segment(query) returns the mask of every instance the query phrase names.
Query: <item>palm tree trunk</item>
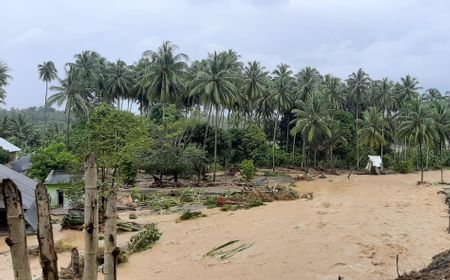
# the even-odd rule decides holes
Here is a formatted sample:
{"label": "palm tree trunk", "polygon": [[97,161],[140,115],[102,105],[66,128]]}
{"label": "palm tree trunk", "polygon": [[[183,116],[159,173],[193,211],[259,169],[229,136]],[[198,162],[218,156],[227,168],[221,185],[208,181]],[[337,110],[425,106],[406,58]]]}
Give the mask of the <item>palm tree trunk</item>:
{"label": "palm tree trunk", "polygon": [[286,153],[288,152],[289,140],[289,119],[288,117],[288,121],[286,125]]}
{"label": "palm tree trunk", "polygon": [[306,174],[309,174],[309,156],[310,148],[308,148],[308,151],[306,153],[306,160],[305,158],[306,162],[305,162],[306,164]]}
{"label": "palm tree trunk", "polygon": [[48,91],[48,81],[46,81],[46,91],[45,96],[44,111],[44,118],[45,126],[47,129],[47,107]]}
{"label": "palm tree trunk", "polygon": [[356,107],[356,168],[359,169],[359,139],[358,132],[359,124],[358,126],[359,110],[359,104],[357,104]]}
{"label": "palm tree trunk", "polygon": [[204,138],[203,145],[203,149],[205,152],[206,146],[207,137],[208,133],[209,123],[211,117],[212,111],[212,104],[209,109],[208,119],[207,120],[206,125]]}
{"label": "palm tree trunk", "polygon": [[295,166],[295,148],[296,138],[296,134],[294,134],[292,148],[292,166]]}
{"label": "palm tree trunk", "polygon": [[423,177],[423,161],[422,144],[422,140],[420,137],[419,141],[419,145],[420,161],[421,177],[421,181],[419,182],[423,183],[424,182]]}
{"label": "palm tree trunk", "polygon": [[275,172],[275,146],[276,136],[278,121],[278,115],[276,115],[276,117],[274,127],[273,136],[272,153],[272,171]]}
{"label": "palm tree trunk", "polygon": [[317,168],[317,150],[315,147],[314,152],[314,167]]}
{"label": "palm tree trunk", "polygon": [[70,133],[70,120],[71,110],[69,106],[67,121],[67,125],[66,138],[67,147],[69,150],[69,145],[70,145],[69,141]]}
{"label": "palm tree trunk", "polygon": [[214,167],[213,180],[215,183],[216,178],[217,162],[217,141],[218,123],[218,109],[216,106],[216,114],[215,125],[214,142]]}
{"label": "palm tree trunk", "polygon": [[441,181],[442,185],[444,183],[443,176],[443,158],[442,153],[443,155],[442,148],[442,139],[439,144],[440,160],[441,177]]}
{"label": "palm tree trunk", "polygon": [[302,148],[302,153],[301,168],[304,168],[305,166],[305,153],[306,143],[305,138],[303,135]]}

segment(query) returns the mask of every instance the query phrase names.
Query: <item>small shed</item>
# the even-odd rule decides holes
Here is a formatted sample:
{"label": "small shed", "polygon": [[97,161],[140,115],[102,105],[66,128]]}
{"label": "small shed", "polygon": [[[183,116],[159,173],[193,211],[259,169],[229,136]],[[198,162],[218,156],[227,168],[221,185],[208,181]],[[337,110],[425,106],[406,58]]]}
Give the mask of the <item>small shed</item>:
{"label": "small shed", "polygon": [[379,173],[379,171],[382,167],[382,160],[380,156],[376,156],[368,155],[368,159],[366,167],[366,170],[371,171],[375,171],[378,175]]}
{"label": "small shed", "polygon": [[[28,224],[33,230],[37,230],[37,213],[35,197],[35,189],[38,183],[38,182],[5,166],[0,164],[0,181],[4,179],[8,178],[14,181],[21,193],[22,201],[24,212],[25,219]],[[2,193],[0,191],[0,227],[6,229],[7,224],[6,219],[6,211],[5,207]]]}
{"label": "small shed", "polygon": [[63,170],[52,170],[48,175],[44,182],[47,188],[48,193],[50,197],[50,205],[55,208],[59,207],[68,208],[68,202],[65,195],[64,191],[71,182],[74,175],[69,174]]}
{"label": "small shed", "polygon": [[9,142],[3,138],[0,137],[0,147],[9,152],[10,154],[10,162],[14,161],[17,157],[17,153],[21,151],[22,150],[18,147]]}

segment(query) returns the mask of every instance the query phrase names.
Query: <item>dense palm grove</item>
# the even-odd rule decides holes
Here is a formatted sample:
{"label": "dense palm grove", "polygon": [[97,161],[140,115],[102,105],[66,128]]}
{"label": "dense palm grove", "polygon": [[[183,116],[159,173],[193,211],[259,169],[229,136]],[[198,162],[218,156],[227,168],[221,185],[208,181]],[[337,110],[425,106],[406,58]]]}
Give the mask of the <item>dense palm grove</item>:
{"label": "dense palm grove", "polygon": [[[382,155],[384,167],[403,172],[443,167],[450,164],[450,156],[447,150],[450,129],[449,99],[435,89],[422,90],[417,79],[408,75],[395,82],[387,78],[374,80],[361,68],[343,80],[330,74],[322,75],[316,68],[306,67],[296,74],[289,65],[281,63],[271,72],[258,61],[243,63],[236,51],[212,52],[205,59],[190,62],[188,56],[178,51],[177,46],[165,41],[156,51],[146,51],[136,63],[128,65],[123,61],[110,62],[94,51],[84,51],[74,56],[74,61],[65,65],[64,73],[58,73],[52,61],[38,65],[38,75],[45,84],[44,125],[35,138],[22,135],[25,128],[35,134],[29,119],[22,115],[3,119],[1,135],[39,155],[56,152],[62,159],[51,161],[55,166],[79,162],[85,151],[93,151],[98,156],[104,182],[119,175],[125,181],[132,180],[138,168],[162,177],[170,175],[176,181],[179,176],[197,175],[200,179],[209,169],[215,180],[216,170],[234,168],[246,159],[252,160],[259,167],[286,166],[304,168],[363,168],[368,154]],[[65,108],[66,123],[64,129],[59,123],[49,120],[51,106],[56,104]],[[0,103],[5,97],[5,86],[10,78],[7,65],[0,63]],[[35,156],[34,161],[46,161]]]}

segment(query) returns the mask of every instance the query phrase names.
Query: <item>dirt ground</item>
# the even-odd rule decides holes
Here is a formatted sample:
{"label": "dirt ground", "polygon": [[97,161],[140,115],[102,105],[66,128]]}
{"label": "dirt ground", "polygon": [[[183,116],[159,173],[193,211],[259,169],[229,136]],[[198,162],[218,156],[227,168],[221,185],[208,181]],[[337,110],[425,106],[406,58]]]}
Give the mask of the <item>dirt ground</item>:
{"label": "dirt ground", "polygon": [[[223,212],[217,209],[205,210],[207,217],[176,224],[177,214],[155,216],[146,211],[139,211],[137,222],[156,222],[163,235],[154,248],[131,256],[129,263],[118,266],[118,279],[193,279],[338,279],[339,275],[348,279],[392,279],[396,277],[395,258],[399,254],[400,272],[423,268],[431,261],[432,256],[450,248],[450,236],[447,232],[448,216],[443,195],[436,194],[443,185],[417,186],[418,174],[380,176],[352,175],[349,181],[346,175],[329,177],[308,182],[299,182],[297,188],[300,193],[314,192],[314,199],[309,201],[304,200],[273,202],[260,207],[232,212]],[[204,255],[210,250],[232,240],[239,240],[238,244],[244,244],[250,247],[225,260]],[[8,250],[2,237],[0,241],[0,280],[12,280],[12,269]],[[55,238],[64,240],[82,249],[83,232],[56,231]],[[426,181],[435,182],[439,181],[439,171],[425,173]],[[31,260],[33,274],[40,275],[38,257]],[[59,266],[67,266],[69,259],[69,253],[59,255]],[[133,233],[120,234],[119,243],[124,244]],[[29,240],[29,245],[37,244],[33,235]],[[126,220],[125,212],[121,217]]]}

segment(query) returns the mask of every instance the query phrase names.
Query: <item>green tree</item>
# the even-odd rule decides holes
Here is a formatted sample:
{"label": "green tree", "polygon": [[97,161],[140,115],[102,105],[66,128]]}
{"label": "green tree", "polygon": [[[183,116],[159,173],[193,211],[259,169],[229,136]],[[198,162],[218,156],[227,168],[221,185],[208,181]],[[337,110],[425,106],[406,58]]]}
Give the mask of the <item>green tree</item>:
{"label": "green tree", "polygon": [[328,74],[324,76],[324,79],[322,85],[322,90],[327,100],[331,107],[331,109],[338,110],[336,109],[341,109],[344,103],[345,98],[343,85],[340,79],[329,74]]}
{"label": "green tree", "polygon": [[69,146],[70,127],[71,116],[72,112],[83,116],[87,116],[90,108],[89,99],[90,99],[90,95],[87,88],[85,83],[80,80],[80,73],[78,68],[71,66],[67,72],[66,70],[67,77],[63,80],[59,79],[59,86],[53,86],[49,88],[57,93],[48,98],[48,103],[50,106],[56,103],[59,106],[65,104],[65,112],[67,115],[66,142],[67,146]]}
{"label": "green tree", "polygon": [[450,117],[448,108],[448,104],[446,104],[439,100],[433,101],[433,116],[435,128],[437,139],[436,139],[439,146],[440,165],[441,173],[441,183],[444,183],[443,176],[443,149],[445,145],[450,139]]}
{"label": "green tree", "polygon": [[2,148],[1,146],[0,148],[0,164],[4,164],[9,162],[10,160],[10,153]]}
{"label": "green tree", "polygon": [[275,155],[276,137],[278,129],[278,125],[280,117],[284,112],[289,112],[293,104],[293,84],[292,71],[289,65],[281,63],[272,73],[273,77],[272,97],[269,100],[273,102],[272,108],[274,108],[274,112],[275,120],[273,133],[272,150],[272,169],[275,173]]}
{"label": "green tree", "polygon": [[[360,130],[359,129],[358,124],[360,104],[361,104],[361,98],[365,97],[367,93],[370,86],[370,80],[369,75],[362,70],[363,69],[358,69],[358,71],[351,74],[347,80],[347,83],[350,90],[350,93],[353,98],[356,110],[355,114],[356,126],[356,131]],[[360,159],[359,156],[359,138],[357,134],[356,139],[356,168],[360,169],[359,168]]]}
{"label": "green tree", "polygon": [[64,144],[60,142],[55,142],[44,148],[39,149],[31,155],[31,161],[32,165],[29,171],[29,176],[43,181],[47,176],[51,170],[62,170],[69,171],[75,166],[79,164],[76,156],[69,152]]}
{"label": "green tree", "polygon": [[[299,108],[292,111],[296,117],[296,122],[294,127],[291,131],[292,134],[296,134],[300,133],[303,137],[303,139],[308,145],[308,150],[310,150],[312,145],[317,143],[320,139],[326,139],[326,137],[331,137],[331,132],[326,119],[329,113],[328,111],[327,104],[323,102],[320,95],[316,93],[311,95],[305,102],[301,101],[299,103]],[[307,167],[306,171],[308,174],[309,168],[307,159],[306,166]],[[305,157],[308,159],[308,155]]]}
{"label": "green tree", "polygon": [[117,101],[117,109],[121,109],[121,98],[129,97],[131,89],[132,77],[132,73],[126,63],[118,59],[116,63],[110,63],[107,68],[107,70],[105,82],[105,86],[106,90],[109,94],[110,98]]}
{"label": "green tree", "polygon": [[5,86],[8,85],[8,80],[12,79],[11,78],[11,77],[8,73],[10,70],[7,65],[7,64],[1,61],[0,62],[0,104],[4,103],[4,101],[6,97],[6,92],[4,89]]}
{"label": "green tree", "polygon": [[230,104],[236,92],[236,87],[234,83],[235,77],[226,55],[214,52],[207,61],[204,69],[199,71],[194,81],[194,85],[191,91],[192,96],[198,95],[205,106],[210,106],[215,108],[215,120],[214,153],[214,165],[213,182],[216,178],[217,162],[217,139],[218,125],[220,112],[224,106]]}
{"label": "green tree", "polygon": [[139,82],[141,89],[149,94],[149,101],[165,103],[170,102],[177,102],[183,92],[183,78],[187,73],[187,64],[188,56],[182,53],[176,53],[178,46],[175,45],[168,41],[164,41],[157,51],[148,51],[144,52],[143,57],[149,60],[148,67],[139,79]]}
{"label": "green tree", "polygon": [[45,82],[45,87],[46,85],[45,92],[44,107],[44,111],[45,117],[44,115],[45,121],[45,125],[47,125],[47,108],[48,92],[49,86],[48,88],[49,83],[50,83],[57,78],[57,70],[53,62],[51,61],[46,61],[41,64],[38,65],[38,69],[39,77],[41,80]]}
{"label": "green tree", "polygon": [[435,127],[431,113],[429,109],[425,107],[421,99],[420,98],[416,98],[411,101],[410,106],[406,112],[401,118],[399,129],[399,134],[404,137],[410,140],[413,144],[417,144],[419,148],[419,157],[420,163],[421,177],[420,182],[423,183],[423,146],[432,142],[436,134]]}
{"label": "green tree", "polygon": [[382,115],[376,107],[372,107],[367,111],[363,112],[363,119],[357,120],[359,123],[359,129],[357,133],[362,145],[370,147],[375,149],[379,147],[382,147],[385,142],[384,136],[386,132],[384,128],[383,119]]}

